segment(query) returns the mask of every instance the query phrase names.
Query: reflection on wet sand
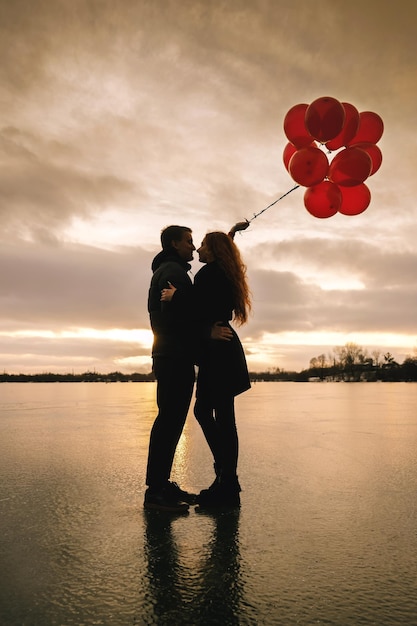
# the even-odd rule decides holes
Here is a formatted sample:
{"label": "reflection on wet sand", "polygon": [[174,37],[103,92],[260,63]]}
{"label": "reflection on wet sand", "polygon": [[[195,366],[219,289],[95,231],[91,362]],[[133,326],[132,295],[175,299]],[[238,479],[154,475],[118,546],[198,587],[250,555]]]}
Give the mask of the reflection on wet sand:
{"label": "reflection on wet sand", "polygon": [[240,624],[239,617],[244,594],[242,579],[240,574],[239,527],[240,509],[213,511],[207,511],[197,508],[188,515],[198,515],[204,517],[211,524],[211,533],[201,545],[195,567],[190,569],[185,552],[175,538],[174,526],[177,516],[155,511],[145,511],[145,550],[147,565],[147,581],[151,597],[149,602],[154,619],[159,624]]}

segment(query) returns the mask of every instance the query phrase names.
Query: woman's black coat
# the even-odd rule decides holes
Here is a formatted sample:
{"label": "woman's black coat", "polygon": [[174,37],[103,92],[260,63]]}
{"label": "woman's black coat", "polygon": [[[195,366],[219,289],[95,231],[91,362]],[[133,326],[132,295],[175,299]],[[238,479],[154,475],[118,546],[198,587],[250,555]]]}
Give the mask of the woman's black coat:
{"label": "woman's black coat", "polygon": [[[197,397],[211,402],[212,406],[215,402],[225,398],[238,395],[250,388],[250,383],[246,360],[241,342],[237,334],[229,324],[233,317],[234,299],[231,283],[216,261],[205,265],[195,276],[194,289],[196,308],[196,316],[199,329],[198,355],[197,359],[199,370],[197,384]],[[233,333],[233,337],[231,341],[214,340],[210,338],[210,331],[213,324],[219,322],[230,327]]]}

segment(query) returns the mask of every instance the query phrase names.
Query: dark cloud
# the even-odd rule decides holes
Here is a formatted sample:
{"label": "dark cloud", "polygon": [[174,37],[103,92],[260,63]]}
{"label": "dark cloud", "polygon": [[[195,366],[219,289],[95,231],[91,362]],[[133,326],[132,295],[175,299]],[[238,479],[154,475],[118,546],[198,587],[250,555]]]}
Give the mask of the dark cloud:
{"label": "dark cloud", "polygon": [[146,303],[148,285],[151,274],[150,267],[152,255],[138,248],[111,251],[83,246],[42,246],[28,243],[18,245],[3,245],[0,253],[2,272],[0,276],[0,306],[2,320],[8,320],[14,330],[18,327],[44,329],[87,327],[100,329],[117,328],[128,329],[148,326]]}
{"label": "dark cloud", "polygon": [[68,222],[75,216],[83,216],[98,212],[116,200],[123,198],[132,187],[128,182],[109,176],[88,175],[82,171],[59,167],[54,164],[33,159],[29,160],[21,159],[16,166],[9,165],[0,174],[2,193],[0,208],[0,218],[4,229],[14,228],[29,232],[42,228],[54,231]]}
{"label": "dark cloud", "polygon": [[[296,276],[286,273],[256,272],[256,280],[253,287],[254,309],[255,314],[250,324],[250,329],[259,335],[263,332],[277,333],[282,332],[317,332],[398,333],[417,335],[417,329],[415,319],[415,292],[406,287],[386,290],[382,287],[378,290],[323,290],[319,287],[302,283]],[[397,314],[401,311],[401,317]]]}
{"label": "dark cloud", "polygon": [[[319,282],[321,274],[329,270],[335,274],[359,279],[366,288],[377,288],[387,290],[400,287],[408,288],[415,293],[417,286],[417,252],[413,249],[397,249],[390,243],[369,238],[369,241],[348,238],[338,239],[301,238],[274,243],[267,242],[253,248],[250,252],[250,260],[259,259],[277,268],[281,265],[288,267],[293,266],[296,273],[297,268],[308,268],[310,274],[314,271]],[[303,275],[302,269],[298,272]]]}
{"label": "dark cloud", "polygon": [[[252,323],[252,328],[266,329],[270,332],[295,331],[383,332],[417,334],[415,314],[417,287],[417,254],[413,251],[398,251],[386,249],[380,245],[352,240],[337,241],[313,238],[270,244],[266,243],[250,251],[250,258],[263,264],[267,261],[275,270],[249,270],[257,321]],[[363,288],[343,288],[322,289],[317,283],[329,268],[333,276],[350,277],[357,279],[363,284]],[[280,271],[279,266],[294,267],[293,271]],[[308,276],[303,268],[308,268]]]}

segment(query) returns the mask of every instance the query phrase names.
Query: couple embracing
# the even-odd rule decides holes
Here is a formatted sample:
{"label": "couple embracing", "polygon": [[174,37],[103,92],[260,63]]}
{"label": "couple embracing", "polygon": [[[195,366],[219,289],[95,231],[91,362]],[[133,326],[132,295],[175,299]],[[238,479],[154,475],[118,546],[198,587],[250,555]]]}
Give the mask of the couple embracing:
{"label": "couple embracing", "polygon": [[[152,427],[149,445],[144,508],[180,512],[188,510],[189,504],[197,504],[202,507],[239,506],[241,490],[237,475],[238,445],[234,403],[234,397],[250,388],[250,380],[241,341],[229,322],[233,319],[239,325],[246,322],[251,305],[245,265],[233,240],[235,232],[247,228],[249,222],[240,222],[233,227],[229,233],[213,232],[206,234],[197,253],[204,266],[197,273],[193,284],[188,274],[195,249],[190,228],[176,225],[169,226],[161,232],[162,251],[154,258],[152,265],[153,275],[149,291],[148,308],[154,339],[152,351],[153,368],[157,384],[158,414]],[[169,480],[176,448],[184,426],[191,400],[195,381],[195,363],[198,367],[194,414],[202,429],[214,459],[215,479],[211,486],[196,495],[188,493]]]}

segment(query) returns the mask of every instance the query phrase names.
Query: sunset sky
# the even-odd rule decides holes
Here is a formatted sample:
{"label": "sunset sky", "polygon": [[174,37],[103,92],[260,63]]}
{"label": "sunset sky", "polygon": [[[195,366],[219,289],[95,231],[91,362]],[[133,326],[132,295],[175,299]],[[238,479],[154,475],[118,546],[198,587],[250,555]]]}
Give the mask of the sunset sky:
{"label": "sunset sky", "polygon": [[[310,216],[303,204],[304,189],[299,188],[252,221],[249,229],[235,238],[247,265],[254,309],[249,323],[239,330],[252,371],[276,368],[302,370],[312,358],[351,341],[370,350],[389,351],[400,362],[417,347],[417,124],[417,5],[414,0],[226,0],[0,0],[0,162],[1,271],[0,276],[0,368],[7,372],[151,371],[150,334],[146,304],[152,257],[159,251],[160,230],[173,222],[190,226],[197,244],[208,230],[226,230],[238,220],[249,219],[295,185],[281,161],[287,140],[282,129],[284,116],[293,105],[328,95],[381,116],[386,129],[379,145],[383,154],[382,168],[367,181],[373,198],[367,211],[356,217],[337,215],[324,221]],[[200,263],[193,261],[194,275]]]}

